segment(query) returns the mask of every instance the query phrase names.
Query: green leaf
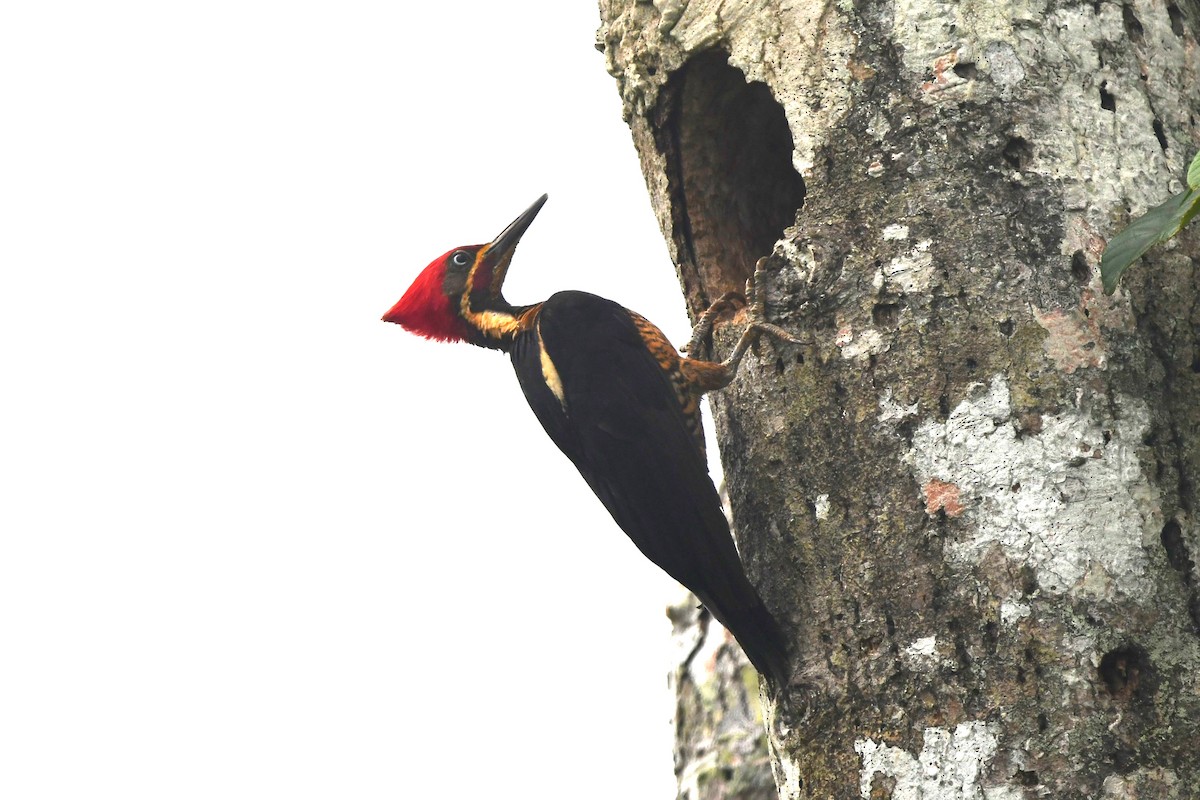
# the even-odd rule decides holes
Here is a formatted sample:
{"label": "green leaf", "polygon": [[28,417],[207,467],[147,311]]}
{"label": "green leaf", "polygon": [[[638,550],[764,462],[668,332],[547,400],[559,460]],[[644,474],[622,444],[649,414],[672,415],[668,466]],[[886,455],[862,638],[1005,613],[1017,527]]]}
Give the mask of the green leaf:
{"label": "green leaf", "polygon": [[[1134,221],[1109,241],[1101,260],[1101,275],[1105,293],[1111,295],[1124,271],[1153,246],[1171,238],[1200,211],[1200,188],[1194,188],[1190,191],[1175,195]],[[1195,159],[1189,171],[1189,180],[1192,170],[1200,171]]]}
{"label": "green leaf", "polygon": [[1194,190],[1200,189],[1200,152],[1199,150],[1193,159],[1187,171],[1187,182],[1189,189]]}

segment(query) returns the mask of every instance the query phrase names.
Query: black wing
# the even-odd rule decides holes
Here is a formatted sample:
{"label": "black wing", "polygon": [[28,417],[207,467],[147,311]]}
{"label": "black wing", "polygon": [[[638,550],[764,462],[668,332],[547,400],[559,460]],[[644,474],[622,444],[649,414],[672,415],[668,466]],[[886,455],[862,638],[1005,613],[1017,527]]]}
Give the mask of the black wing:
{"label": "black wing", "polygon": [[627,310],[609,300],[581,292],[561,292],[543,303],[534,326],[518,336],[511,354],[525,397],[550,437],[571,460],[622,529],[646,556],[694,593],[735,636],[757,669],[781,682],[786,680],[786,657],[779,628],[746,578],[704,459],[688,427],[670,381],[648,349]]}

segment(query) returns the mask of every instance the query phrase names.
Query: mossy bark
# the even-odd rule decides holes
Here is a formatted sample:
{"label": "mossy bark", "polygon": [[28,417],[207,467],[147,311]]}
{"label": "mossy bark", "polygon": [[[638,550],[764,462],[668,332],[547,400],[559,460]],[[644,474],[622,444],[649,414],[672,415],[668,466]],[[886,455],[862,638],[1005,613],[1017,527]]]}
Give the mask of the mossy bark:
{"label": "mossy bark", "polygon": [[[788,690],[764,700],[772,762],[782,797],[1196,797],[1200,780],[1200,238],[1191,230],[1132,268],[1114,297],[1100,292],[1097,265],[1106,237],[1175,190],[1200,142],[1200,7],[1193,1],[952,3],[929,0],[825,3],[779,0],[601,0],[601,45],[621,93],[648,187],[692,312],[745,279],[764,255],[769,318],[811,340],[804,347],[761,342],[734,385],[712,400],[739,544],[752,578],[791,636],[797,678]],[[717,352],[732,346],[736,325],[715,334]],[[719,782],[697,797],[746,796],[722,791]],[[715,701],[745,693],[709,691]]]}

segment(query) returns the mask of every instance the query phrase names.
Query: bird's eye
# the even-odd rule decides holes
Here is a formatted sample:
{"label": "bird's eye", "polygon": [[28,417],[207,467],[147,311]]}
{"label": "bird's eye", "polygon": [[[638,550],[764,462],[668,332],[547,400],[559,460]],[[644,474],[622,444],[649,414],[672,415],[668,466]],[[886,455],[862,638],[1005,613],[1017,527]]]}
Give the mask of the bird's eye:
{"label": "bird's eye", "polygon": [[460,267],[464,267],[470,264],[472,261],[470,254],[465,251],[455,251],[451,256],[451,261],[453,265]]}

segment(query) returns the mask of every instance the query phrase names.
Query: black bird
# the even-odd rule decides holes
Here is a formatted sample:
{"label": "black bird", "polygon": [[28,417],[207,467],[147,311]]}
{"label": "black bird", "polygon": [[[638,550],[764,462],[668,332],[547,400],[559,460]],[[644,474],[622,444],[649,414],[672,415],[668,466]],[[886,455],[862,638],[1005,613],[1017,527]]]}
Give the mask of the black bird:
{"label": "black bird", "polygon": [[[517,243],[548,198],[544,194],[489,244],[457,247],[430,263],[383,319],[429,339],[466,342],[508,352],[527,400],[549,436],[570,459],[615,520],[644,555],[693,592],[719,622],[733,634],[756,669],[778,686],[786,685],[790,674],[784,636],[745,574],[707,468],[699,407],[700,396],[732,382],[740,359],[760,331],[795,341],[789,334],[761,320],[761,306],[751,304],[752,322],[725,363],[681,357],[658,328],[641,316],[612,301],[581,291],[562,291],[535,305],[514,306],[503,298],[501,289]],[[688,349],[695,353],[728,295],[701,318]]]}

